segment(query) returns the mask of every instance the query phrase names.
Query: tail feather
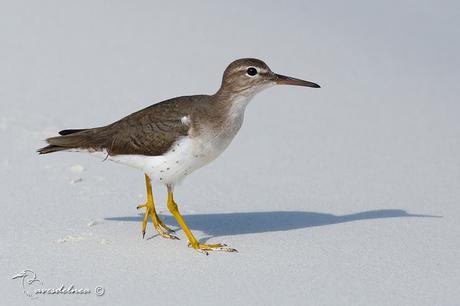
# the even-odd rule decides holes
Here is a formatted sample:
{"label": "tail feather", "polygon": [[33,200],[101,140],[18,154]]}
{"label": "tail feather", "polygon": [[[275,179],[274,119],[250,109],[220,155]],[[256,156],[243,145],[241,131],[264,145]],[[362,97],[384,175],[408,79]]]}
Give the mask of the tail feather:
{"label": "tail feather", "polygon": [[59,134],[63,136],[76,133],[88,130],[89,129],[65,129],[67,130],[63,130],[59,131]]}
{"label": "tail feather", "polygon": [[61,151],[73,149],[90,149],[99,150],[104,144],[103,138],[102,140],[97,133],[98,129],[82,129],[78,130],[64,130],[59,132],[60,136],[53,137],[46,139],[49,145],[45,147],[39,149],[36,151],[40,154],[46,154]]}
{"label": "tail feather", "polygon": [[64,147],[61,147],[53,145],[49,145],[47,146],[39,149],[36,151],[40,154],[46,154],[60,151],[68,149]]}

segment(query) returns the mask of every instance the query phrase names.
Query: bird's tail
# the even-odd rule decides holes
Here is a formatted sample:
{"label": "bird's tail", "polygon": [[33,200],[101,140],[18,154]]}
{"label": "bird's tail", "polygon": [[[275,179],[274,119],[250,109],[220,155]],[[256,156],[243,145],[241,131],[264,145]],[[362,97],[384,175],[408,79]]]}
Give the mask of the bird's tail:
{"label": "bird's tail", "polygon": [[62,136],[53,137],[46,139],[49,145],[45,147],[39,149],[36,151],[40,154],[45,154],[73,149],[86,149],[94,147],[94,143],[93,138],[96,129],[74,129],[70,130],[63,130],[58,133]]}

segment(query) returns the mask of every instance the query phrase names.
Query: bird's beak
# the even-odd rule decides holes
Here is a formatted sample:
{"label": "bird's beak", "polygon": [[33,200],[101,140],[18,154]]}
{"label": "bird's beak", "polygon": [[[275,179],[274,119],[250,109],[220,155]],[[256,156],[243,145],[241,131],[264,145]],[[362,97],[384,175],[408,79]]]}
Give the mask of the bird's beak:
{"label": "bird's beak", "polygon": [[315,88],[319,88],[321,87],[317,84],[312,82],[294,78],[278,74],[275,74],[276,77],[275,82],[280,85],[289,85],[302,86]]}

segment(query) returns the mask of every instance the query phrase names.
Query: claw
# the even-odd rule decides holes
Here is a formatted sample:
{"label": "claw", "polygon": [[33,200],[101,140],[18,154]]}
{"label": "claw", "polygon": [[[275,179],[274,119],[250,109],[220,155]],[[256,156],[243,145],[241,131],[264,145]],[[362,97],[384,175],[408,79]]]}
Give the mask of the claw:
{"label": "claw", "polygon": [[227,246],[226,244],[203,244],[199,243],[195,245],[192,245],[192,243],[188,242],[188,247],[192,247],[193,248],[199,252],[205,254],[205,255],[209,255],[209,251],[215,251],[234,252],[238,252],[236,249],[228,247]]}
{"label": "claw", "polygon": [[155,228],[160,235],[165,238],[176,240],[180,240],[177,236],[173,235],[170,234],[164,231],[160,226],[156,225],[155,226],[154,224]]}
{"label": "claw", "polygon": [[171,229],[161,221],[156,213],[153,204],[148,202],[144,204],[142,204],[137,206],[136,209],[145,208],[146,208],[146,210],[142,224],[142,235],[143,239],[145,238],[146,228],[148,221],[149,216],[151,217],[154,227],[160,236],[161,236],[165,238],[176,240],[180,240],[177,236],[170,234],[175,232],[175,231]]}
{"label": "claw", "polygon": [[209,255],[209,252],[205,250],[201,249],[196,249],[198,252],[203,254],[207,256]]}

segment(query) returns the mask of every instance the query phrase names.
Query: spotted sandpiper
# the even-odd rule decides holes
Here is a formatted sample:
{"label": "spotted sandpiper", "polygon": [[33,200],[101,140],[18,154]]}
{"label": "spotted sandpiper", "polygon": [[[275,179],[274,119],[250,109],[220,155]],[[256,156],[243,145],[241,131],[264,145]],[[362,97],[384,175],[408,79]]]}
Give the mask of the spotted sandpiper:
{"label": "spotted sandpiper", "polygon": [[188,238],[189,246],[203,253],[215,250],[232,252],[236,250],[223,244],[201,244],[195,237],[180,214],[173,196],[174,186],[192,172],[209,163],[225,150],[239,130],[243,122],[245,108],[254,95],[264,89],[277,84],[293,85],[320,88],[315,83],[273,73],[263,61],[251,57],[233,61],[224,72],[220,89],[214,95],[198,95],[177,97],[153,105],[125,117],[109,125],[95,128],[62,130],[58,133],[62,136],[53,137],[46,139],[49,145],[38,150],[41,155],[59,151],[79,151],[100,155],[107,159],[139,169],[144,172],[147,192],[147,202],[137,207],[146,209],[142,225],[142,234],[144,238],[149,215],[155,228],[162,237],[173,239],[178,239],[170,228],[159,219],[155,209],[151,185],[152,181],[164,184],[167,188],[168,195],[167,206]]}

